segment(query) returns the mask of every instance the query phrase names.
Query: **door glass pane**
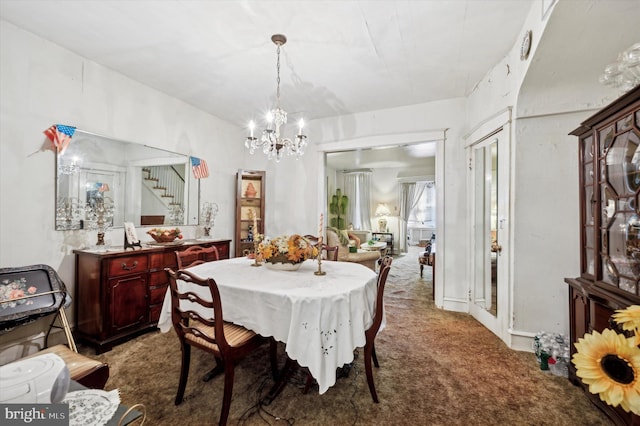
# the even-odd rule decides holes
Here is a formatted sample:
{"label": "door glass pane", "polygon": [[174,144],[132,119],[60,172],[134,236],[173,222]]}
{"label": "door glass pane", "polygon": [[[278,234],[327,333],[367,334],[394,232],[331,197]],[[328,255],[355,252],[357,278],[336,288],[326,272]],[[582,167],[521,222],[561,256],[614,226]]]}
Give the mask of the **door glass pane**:
{"label": "door glass pane", "polygon": [[484,147],[475,149],[474,179],[475,187],[474,186],[475,220],[474,227],[475,233],[474,237],[476,244],[474,251],[474,302],[484,308],[486,299],[485,291],[486,271],[485,261],[486,255],[486,223],[488,223],[487,211],[486,180],[485,172],[486,156],[486,149]]}
{"label": "door glass pane", "polygon": [[497,306],[498,264],[500,251],[498,221],[498,143],[497,139],[480,147],[475,148],[474,170],[475,224],[475,238],[476,246],[474,250],[475,257],[474,262],[475,267],[474,280],[474,302],[493,315],[497,317]]}

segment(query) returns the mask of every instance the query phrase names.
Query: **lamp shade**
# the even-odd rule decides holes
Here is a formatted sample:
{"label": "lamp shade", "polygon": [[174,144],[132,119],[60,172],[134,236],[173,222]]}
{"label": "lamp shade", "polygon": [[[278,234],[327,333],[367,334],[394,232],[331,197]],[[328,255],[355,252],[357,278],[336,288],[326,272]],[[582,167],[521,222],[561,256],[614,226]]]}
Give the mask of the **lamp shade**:
{"label": "lamp shade", "polygon": [[379,203],[375,211],[375,213],[376,217],[385,216],[387,216],[391,214],[389,209],[388,208],[385,203]]}

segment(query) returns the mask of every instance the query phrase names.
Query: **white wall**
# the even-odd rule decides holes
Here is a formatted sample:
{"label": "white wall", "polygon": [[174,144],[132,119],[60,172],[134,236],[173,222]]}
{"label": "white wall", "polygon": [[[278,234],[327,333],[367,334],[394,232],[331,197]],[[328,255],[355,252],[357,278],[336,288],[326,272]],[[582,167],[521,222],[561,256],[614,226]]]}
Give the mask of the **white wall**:
{"label": "white wall", "polygon": [[512,159],[512,258],[510,281],[512,287],[508,344],[516,349],[531,350],[531,336],[541,330],[569,334],[567,287],[562,279],[579,275],[579,233],[577,139],[567,135],[585,118],[618,95],[598,83],[598,77],[607,63],[613,61],[618,53],[637,41],[636,23],[640,20],[640,10],[636,2],[624,0],[615,2],[559,0],[543,20],[540,2],[534,4],[522,30],[521,38],[527,30],[532,30],[533,42],[529,60],[519,60],[521,37],[516,42],[511,52],[486,75],[469,97],[468,120],[470,128],[475,128],[507,107],[515,107],[511,137]]}
{"label": "white wall", "polygon": [[577,2],[562,0],[557,3],[540,38],[535,57],[519,90],[514,131],[515,141],[515,214],[513,279],[514,283],[513,305],[514,315],[512,326],[515,334],[544,330],[569,334],[568,291],[564,278],[578,276],[580,272],[578,149],[578,139],[567,134],[574,129],[586,118],[618,96],[619,92],[598,83],[598,77],[606,65],[617,57],[618,53],[638,41],[637,24],[640,20],[640,8],[635,1],[602,2],[594,1]]}
{"label": "white wall", "polygon": [[[235,171],[242,166],[245,153],[241,131],[233,126],[184,103],[125,77],[1,20],[0,25],[0,230],[0,268],[43,263],[55,268],[73,295],[75,258],[71,251],[95,241],[95,231],[54,231],[55,176],[53,151],[41,151],[45,138],[42,131],[56,123],[68,124],[91,132],[199,157],[207,161],[211,176],[201,182],[201,199],[217,202],[221,210],[212,233],[215,238],[233,239],[235,208]],[[122,228],[107,233],[106,238],[118,242],[122,237]],[[187,238],[200,231],[195,227],[183,227]],[[138,236],[144,236],[144,230],[138,230]]]}

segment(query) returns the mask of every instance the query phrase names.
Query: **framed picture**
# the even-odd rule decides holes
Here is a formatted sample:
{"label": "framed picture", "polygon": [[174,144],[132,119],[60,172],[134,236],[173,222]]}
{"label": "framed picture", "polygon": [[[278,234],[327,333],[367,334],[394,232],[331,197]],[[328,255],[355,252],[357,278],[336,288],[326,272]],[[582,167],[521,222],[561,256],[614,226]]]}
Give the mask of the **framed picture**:
{"label": "framed picture", "polygon": [[124,222],[124,225],[126,240],[127,245],[131,245],[139,243],[139,241],[134,224],[131,222]]}

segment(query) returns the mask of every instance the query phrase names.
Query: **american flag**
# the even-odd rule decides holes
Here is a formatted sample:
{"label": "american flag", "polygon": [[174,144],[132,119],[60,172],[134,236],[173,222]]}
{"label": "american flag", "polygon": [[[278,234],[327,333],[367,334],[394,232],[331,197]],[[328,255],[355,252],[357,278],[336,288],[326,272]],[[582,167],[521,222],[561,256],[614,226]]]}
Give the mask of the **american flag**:
{"label": "american flag", "polygon": [[191,157],[191,161],[193,174],[196,179],[207,178],[209,174],[208,168],[205,160],[194,157]]}
{"label": "american flag", "polygon": [[70,142],[76,128],[71,126],[56,124],[47,129],[43,132],[52,143],[53,149],[59,153],[62,154]]}

